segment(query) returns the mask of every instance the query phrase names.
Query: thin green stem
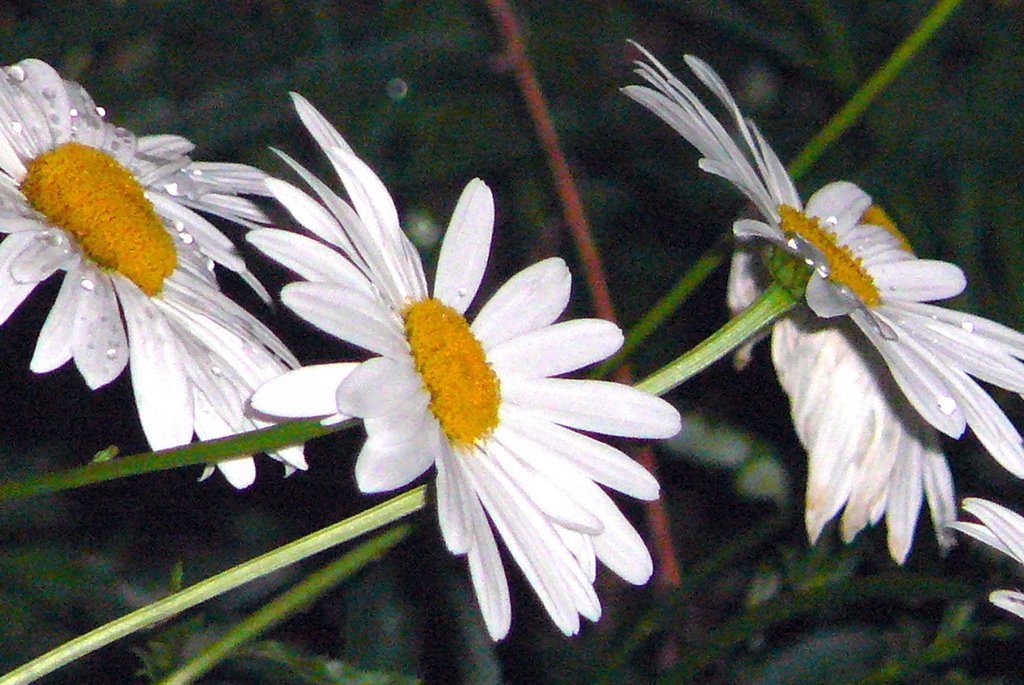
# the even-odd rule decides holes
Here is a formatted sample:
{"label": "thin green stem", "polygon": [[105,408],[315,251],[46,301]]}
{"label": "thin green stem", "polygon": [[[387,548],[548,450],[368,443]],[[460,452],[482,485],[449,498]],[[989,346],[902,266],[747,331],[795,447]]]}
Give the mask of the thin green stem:
{"label": "thin green stem", "polygon": [[159,685],[186,685],[197,680],[235,652],[242,645],[254,639],[292,616],[305,610],[340,583],[370,563],[380,559],[404,538],[411,529],[407,526],[398,526],[363,544],[327,566],[311,574],[293,587],[265,605],[229,630],[221,639],[209,645],[168,677],[160,681]]}
{"label": "thin green stem", "polygon": [[353,420],[330,426],[324,426],[317,421],[300,421],[284,423],[270,427],[225,438],[154,452],[139,453],[106,461],[92,463],[64,471],[11,482],[0,482],[0,500],[19,498],[76,488],[95,483],[191,465],[212,463],[240,456],[302,443],[313,438],[325,435],[355,425]]}
{"label": "thin green stem", "polygon": [[727,355],[754,336],[759,331],[796,305],[798,301],[790,291],[774,282],[751,306],[729,321],[717,331],[688,352],[637,384],[637,387],[653,394],[661,395],[678,386],[716,361]]}
{"label": "thin green stem", "polygon": [[789,171],[794,180],[803,175],[843,133],[857,121],[870,104],[901,72],[938,29],[942,27],[953,11],[960,5],[962,0],[939,0],[913,31],[894,51],[886,61],[857,91],[850,99],[803,149],[789,166]]}
{"label": "thin green stem", "polygon": [[426,501],[425,486],[420,486],[359,514],[320,530],[239,565],[115,620],[76,638],[0,677],[0,685],[25,685],[77,659],[128,635],[167,619],[210,599],[311,556],[392,523],[424,507]]}
{"label": "thin green stem", "polygon": [[628,332],[622,348],[593,372],[593,377],[605,377],[625,362],[640,345],[675,311],[680,307],[683,303],[724,260],[726,256],[727,238],[724,236],[694,262],[668,293],[661,298]]}

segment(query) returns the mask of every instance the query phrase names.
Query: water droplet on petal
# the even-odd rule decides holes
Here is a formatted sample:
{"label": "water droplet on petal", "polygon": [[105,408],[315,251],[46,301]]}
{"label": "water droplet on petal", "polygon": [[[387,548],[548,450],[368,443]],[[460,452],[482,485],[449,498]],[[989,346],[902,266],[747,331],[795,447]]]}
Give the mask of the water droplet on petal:
{"label": "water droplet on petal", "polygon": [[214,376],[219,377],[223,375],[223,370],[218,366],[215,365],[210,367],[210,373]]}
{"label": "water droplet on petal", "polygon": [[18,121],[10,121],[9,127],[12,132],[16,134],[20,134],[23,129],[23,125]]}
{"label": "water droplet on petal", "polygon": [[184,231],[185,225],[183,221],[179,220],[175,220],[172,224],[175,230],[175,231],[180,232]]}
{"label": "water droplet on petal", "polygon": [[24,82],[26,75],[24,69],[18,65],[14,65],[6,68],[5,70],[8,76],[15,82]]}
{"label": "water droplet on petal", "polygon": [[195,241],[193,235],[187,232],[181,231],[180,234],[181,239],[184,244],[191,244]]}
{"label": "water droplet on petal", "polygon": [[92,280],[87,278],[83,278],[80,282],[81,289],[92,292],[95,288],[95,284]]}
{"label": "water droplet on petal", "polygon": [[70,108],[69,111],[69,116],[73,118],[79,116],[79,110],[76,108]]}
{"label": "water droplet on petal", "polygon": [[952,415],[958,410],[958,405],[954,398],[947,396],[938,398],[938,407],[941,412],[947,416]]}
{"label": "water droplet on petal", "polygon": [[119,350],[114,347],[108,347],[105,352],[106,357],[111,360],[116,358],[119,354]]}
{"label": "water droplet on petal", "polygon": [[180,193],[177,183],[169,183],[165,185],[165,190],[169,195],[174,196],[178,196]]}
{"label": "water droplet on petal", "polygon": [[965,331],[969,333],[974,333],[975,327],[973,323],[969,321],[963,321],[961,324],[961,328]]}
{"label": "water droplet on petal", "polygon": [[836,226],[838,223],[838,218],[835,216],[828,216],[824,222],[826,226]]}
{"label": "water droplet on petal", "polygon": [[468,290],[464,287],[460,287],[457,291],[457,296],[460,298],[464,298],[468,294]]}
{"label": "water droplet on petal", "polygon": [[96,109],[96,113],[97,113],[99,117],[103,118],[106,114],[106,109],[101,106],[97,106]]}

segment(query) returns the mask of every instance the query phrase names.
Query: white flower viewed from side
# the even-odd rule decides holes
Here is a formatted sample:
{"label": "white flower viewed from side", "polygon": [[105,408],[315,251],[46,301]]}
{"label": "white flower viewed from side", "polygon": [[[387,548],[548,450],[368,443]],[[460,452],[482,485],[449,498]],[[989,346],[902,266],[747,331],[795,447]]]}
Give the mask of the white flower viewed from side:
{"label": "white flower viewed from side", "polygon": [[941,433],[958,439],[968,425],[997,461],[1016,476],[1024,478],[1024,451],[1020,434],[975,378],[1019,393],[1024,390],[1024,335],[986,319],[926,303],[959,295],[967,283],[961,270],[951,263],[917,258],[894,224],[866,193],[850,182],[828,183],[803,204],[786,170],[753,123],[745,120],[723,81],[706,63],[687,55],[686,64],[723,104],[746,149],[741,149],[695,94],[645,51],[646,62],[638,62],[638,74],[654,87],[629,86],[623,92],[661,117],[701,152],[700,168],[729,180],[756,206],[763,220],[737,220],[733,230],[739,238],[762,238],[804,259],[814,269],[806,290],[807,306],[819,318],[847,317],[878,352],[899,388],[923,419]]}
{"label": "white flower viewed from side", "polygon": [[[818,319],[805,310],[797,310],[774,324],[771,335],[771,355],[781,385],[790,398],[794,427],[808,455],[805,522],[810,542],[815,542],[826,524],[843,510],[840,526],[843,541],[850,542],[864,527],[878,523],[884,514],[888,531],[888,548],[893,559],[903,564],[910,551],[923,498],[927,500],[939,545],[945,550],[956,542],[947,527],[957,516],[952,476],[935,430],[898,395],[898,389],[866,341],[853,328]],[[746,248],[735,252],[729,282],[729,304],[734,313],[746,308],[760,292],[756,255]]]}
{"label": "white flower viewed from side", "polygon": [[[266,425],[246,415],[248,397],[256,386],[298,364],[289,351],[266,327],[220,292],[213,271],[216,262],[240,274],[265,300],[270,297],[248,272],[229,239],[194,209],[251,227],[268,222],[261,209],[239,194],[266,194],[264,173],[244,165],[194,162],[187,155],[194,145],[172,134],[140,137],[104,121],[105,114],[79,84],[64,80],[44,62],[30,59],[5,68],[0,76],[0,233],[7,234],[0,245],[0,324],[6,321],[38,284],[56,273],[65,274],[59,292],[40,333],[30,365],[37,374],[57,369],[72,359],[91,390],[110,383],[129,365],[142,428],[153,450],[188,444],[195,433],[202,439],[216,438]],[[235,487],[249,486],[256,474],[251,456],[218,463],[218,467]],[[305,467],[302,448],[287,448],[272,455],[285,462],[287,472]]]}
{"label": "white flower viewed from side", "polygon": [[641,538],[599,484],[642,499],[657,498],[660,487],[649,473],[623,453],[576,430],[631,437],[666,438],[680,430],[680,416],[667,402],[633,388],[609,382],[553,378],[609,357],[623,343],[620,330],[607,321],[588,319],[555,323],[569,300],[570,275],[562,259],[550,258],[519,272],[482,306],[471,325],[464,316],[480,287],[491,243],[495,208],[489,188],[479,179],[469,182],[457,203],[441,249],[432,294],[428,290],[419,256],[401,229],[394,202],[377,176],[360,160],[333,127],[303,97],[293,96],[299,116],[333,165],[352,204],[341,198],[299,165],[284,156],[318,196],[319,202],[286,182],[268,180],[273,195],[318,239],[275,229],[254,230],[247,237],[256,247],[307,280],[287,285],[282,292],[283,303],[316,327],[378,355],[360,364],[323,364],[290,372],[258,389],[251,402],[258,411],[277,417],[321,417],[328,423],[350,415],[363,418],[368,438],[356,461],[356,481],[363,492],[387,491],[404,486],[435,465],[439,524],[449,551],[467,556],[473,584],[489,634],[499,640],[510,630],[511,608],[508,584],[492,528],[496,530],[557,626],[566,634],[578,633],[581,616],[597,621],[602,610],[594,589],[597,559],[630,583],[643,584],[652,574],[652,560]]}
{"label": "white flower viewed from side", "polygon": [[[993,502],[978,498],[967,498],[962,503],[963,509],[979,522],[957,521],[950,526],[986,544],[1012,558],[1019,564],[1024,565],[1024,517],[1009,509]],[[989,595],[989,600],[995,605],[1024,619],[1024,592],[1009,590],[996,590]]]}

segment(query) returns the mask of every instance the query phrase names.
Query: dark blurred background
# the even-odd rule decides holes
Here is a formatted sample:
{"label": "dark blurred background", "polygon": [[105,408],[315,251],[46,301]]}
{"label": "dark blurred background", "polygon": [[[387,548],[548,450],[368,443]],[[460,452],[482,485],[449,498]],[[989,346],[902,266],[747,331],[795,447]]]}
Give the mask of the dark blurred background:
{"label": "dark blurred background", "polygon": [[[209,683],[332,683],[351,682],[526,683],[653,682],[659,669],[712,651],[735,620],[755,616],[706,671],[669,682],[758,683],[923,682],[1019,682],[1019,626],[983,601],[988,589],[1021,585],[1014,566],[973,546],[941,559],[925,515],[905,574],[887,558],[883,527],[867,531],[843,548],[833,527],[810,549],[802,528],[803,455],[764,349],[741,375],[724,361],[668,396],[689,419],[681,440],[659,448],[660,474],[686,587],[675,596],[653,587],[632,589],[605,572],[597,581],[607,616],[572,640],[558,634],[516,569],[512,570],[514,617],[511,637],[495,647],[487,638],[470,592],[465,564],[444,552],[432,510],[418,515],[414,534],[390,555],[201,681]],[[470,177],[483,177],[495,192],[498,218],[485,292],[528,264],[555,253],[568,259],[575,273],[573,316],[593,312],[544,162],[485,4],[453,1],[287,2],[274,0],[30,2],[0,1],[0,53],[4,64],[36,56],[86,87],[112,120],[140,134],[177,133],[197,143],[196,159],[245,162],[295,180],[268,148],[280,147],[334,182],[291,108],[287,91],[301,92],[316,104],[387,184],[430,269],[457,195]],[[697,172],[695,153],[664,124],[617,91],[638,79],[631,73],[632,37],[684,78],[683,54],[696,53],[717,68],[784,160],[791,159],[928,11],[926,2],[733,0],[618,2],[533,0],[516,5],[535,67],[580,187],[624,327],[636,321],[728,227],[744,206],[731,186]],[[358,494],[350,474],[362,436],[358,429],[309,444],[310,470],[283,481],[279,465],[261,456],[257,484],[237,493],[218,477],[196,484],[197,468],[140,477],[59,495],[0,504],[0,672],[165,594],[178,561],[188,584],[380,502]],[[953,260],[965,268],[971,286],[955,304],[1024,329],[1024,190],[1019,176],[1024,159],[1024,3],[1007,0],[965,3],[866,114],[798,184],[805,196],[830,179],[852,179],[886,207],[922,256]],[[145,449],[126,377],[91,393],[71,365],[41,377],[28,372],[31,349],[59,284],[54,278],[0,329],[1,476],[7,480],[80,465],[111,444],[128,454]],[[326,559],[330,553],[115,644],[43,680],[47,683],[144,683],[170,669]],[[638,377],[652,371],[696,344],[725,321],[723,268],[634,357]],[[1024,487],[993,464],[971,437],[947,445],[960,494],[979,494],[1021,509]],[[359,357],[277,308],[268,310],[228,275],[222,286],[279,333],[304,362]],[[770,614],[783,598],[835,587],[802,612]],[[276,292],[287,276],[243,247],[253,270]],[[1022,425],[1021,398],[996,392],[1011,419]],[[926,649],[947,630],[953,647],[932,659]],[[622,498],[622,504],[645,533],[641,507]],[[650,635],[625,651],[641,617]],[[871,580],[891,588],[879,597],[862,590]],[[341,661],[357,675],[338,675]]]}

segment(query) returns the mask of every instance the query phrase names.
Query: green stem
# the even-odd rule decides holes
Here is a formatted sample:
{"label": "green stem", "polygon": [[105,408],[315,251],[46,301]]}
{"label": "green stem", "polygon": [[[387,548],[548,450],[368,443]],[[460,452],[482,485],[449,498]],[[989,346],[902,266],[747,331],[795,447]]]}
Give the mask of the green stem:
{"label": "green stem", "polygon": [[870,104],[901,72],[921,48],[944,23],[955,9],[961,4],[961,0],[939,0],[913,31],[894,51],[889,58],[857,91],[850,99],[803,149],[789,166],[790,175],[795,179],[803,175],[843,133],[857,121]]}
{"label": "green stem", "polygon": [[394,522],[424,507],[426,502],[425,486],[420,486],[359,514],[320,530],[230,569],[115,620],[68,642],[1,677],[0,685],[25,685],[77,659],[128,635],[178,614],[212,598],[306,558]]}
{"label": "green stem", "polygon": [[370,563],[380,559],[408,534],[410,527],[401,526],[390,530],[363,544],[327,566],[309,575],[299,583],[264,606],[233,627],[221,639],[206,647],[180,668],[161,681],[158,685],[186,685],[197,680],[235,652],[242,645],[254,639],[292,616],[305,610],[337,585]]}
{"label": "green stem", "polygon": [[693,264],[688,269],[670,291],[659,300],[628,332],[623,346],[617,353],[602,364],[592,373],[593,377],[605,377],[617,368],[682,304],[725,259],[727,241],[724,235]]}
{"label": "green stem", "polygon": [[51,493],[115,479],[198,464],[207,464],[257,452],[272,450],[299,443],[355,425],[353,420],[330,426],[324,426],[317,421],[302,421],[290,422],[225,438],[154,452],[141,453],[89,464],[64,471],[11,482],[0,482],[0,501],[45,493]]}
{"label": "green stem", "polygon": [[781,285],[773,283],[752,305],[728,322],[717,331],[688,352],[637,384],[637,387],[653,394],[661,395],[676,387],[747,341],[763,328],[796,305],[798,301],[794,295]]}

